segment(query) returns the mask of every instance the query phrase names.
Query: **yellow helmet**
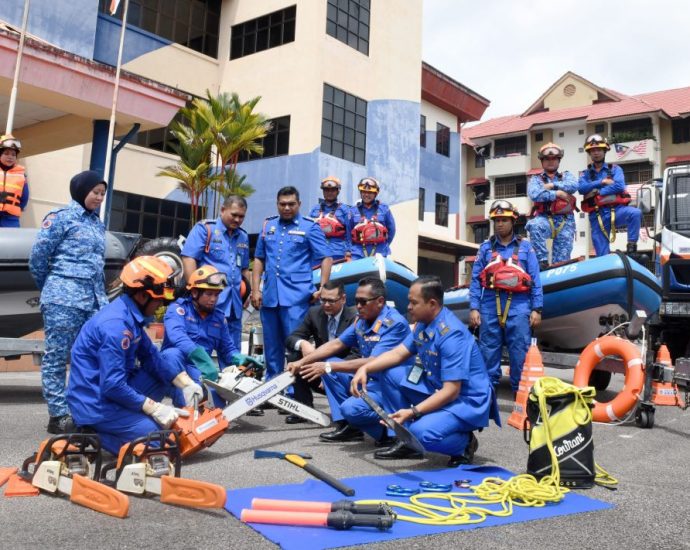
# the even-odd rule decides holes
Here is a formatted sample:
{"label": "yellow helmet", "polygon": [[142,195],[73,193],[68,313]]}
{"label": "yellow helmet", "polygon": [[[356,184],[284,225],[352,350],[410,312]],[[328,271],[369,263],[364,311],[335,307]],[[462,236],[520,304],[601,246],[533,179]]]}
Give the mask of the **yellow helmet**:
{"label": "yellow helmet", "polygon": [[597,148],[602,148],[609,152],[610,146],[607,139],[598,134],[593,134],[586,139],[584,147],[585,151]]}
{"label": "yellow helmet", "polygon": [[0,137],[0,151],[7,149],[14,149],[18,154],[21,150],[21,142],[10,134],[5,134]]}
{"label": "yellow helmet", "polygon": [[555,156],[560,159],[564,156],[564,152],[562,148],[558,145],[552,142],[549,142],[541,147],[538,152],[539,161],[549,156]]}
{"label": "yellow helmet", "polygon": [[219,290],[223,290],[228,284],[226,275],[211,265],[204,265],[195,270],[190,276],[186,287],[189,291],[194,288],[198,289]]}
{"label": "yellow helmet", "polygon": [[515,220],[519,217],[519,213],[517,209],[507,200],[500,199],[493,202],[490,208],[490,213],[489,217],[492,219],[499,217],[509,217]]}
{"label": "yellow helmet", "polygon": [[321,189],[336,188],[339,190],[341,189],[341,183],[338,177],[332,176],[328,176],[321,181]]}
{"label": "yellow helmet", "polygon": [[358,186],[358,190],[366,192],[373,192],[377,194],[380,192],[380,187],[379,183],[375,178],[371,177],[365,177],[359,182]]}

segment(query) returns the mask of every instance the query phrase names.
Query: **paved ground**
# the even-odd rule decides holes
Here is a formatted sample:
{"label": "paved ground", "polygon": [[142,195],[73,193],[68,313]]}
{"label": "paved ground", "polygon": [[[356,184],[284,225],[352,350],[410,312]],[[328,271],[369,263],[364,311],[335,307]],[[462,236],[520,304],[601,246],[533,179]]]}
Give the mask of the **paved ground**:
{"label": "paved ground", "polygon": [[[533,522],[390,542],[371,546],[391,550],[438,547],[455,548],[635,548],[690,548],[690,412],[672,408],[659,408],[654,430],[641,430],[633,424],[618,426],[595,425],[595,460],[620,480],[620,488],[614,492],[599,487],[584,493],[616,505],[612,510]],[[0,498],[1,549],[65,548],[136,549],[144,548],[267,549],[276,546],[223,511],[197,511],[166,506],[152,500],[130,498],[130,517],[123,521],[98,514],[57,498],[42,495],[34,498]],[[188,463],[182,471],[186,476],[237,488],[280,483],[299,483],[307,477],[305,472],[280,461],[252,459],[253,449],[302,450],[314,454],[314,463],[338,477],[384,474],[397,470],[420,470],[444,467],[445,457],[436,456],[421,462],[407,461],[383,463],[373,460],[371,442],[334,445],[317,442],[321,428],[289,427],[274,409],[261,418],[250,418],[240,423],[215,445]],[[47,418],[36,373],[4,373],[0,375],[0,466],[20,465],[46,435],[44,431]],[[481,433],[477,462],[502,466],[518,473],[525,470],[527,450],[520,433],[509,427],[500,430],[493,427]],[[505,420],[510,409],[507,387],[502,387],[500,403]],[[620,387],[623,378],[615,376],[612,388]],[[549,371],[568,378],[570,371]]]}

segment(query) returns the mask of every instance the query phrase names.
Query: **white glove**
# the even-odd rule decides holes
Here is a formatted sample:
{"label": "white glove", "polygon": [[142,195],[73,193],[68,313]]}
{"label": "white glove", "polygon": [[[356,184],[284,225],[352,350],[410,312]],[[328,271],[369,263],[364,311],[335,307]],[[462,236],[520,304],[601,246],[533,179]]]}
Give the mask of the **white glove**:
{"label": "white glove", "polygon": [[217,384],[231,391],[237,384],[237,378],[239,371],[233,366],[229,366],[224,369],[221,373],[217,382]]}
{"label": "white glove", "polygon": [[150,415],[162,428],[167,429],[171,427],[174,422],[178,419],[179,415],[178,411],[172,406],[161,403],[156,403]]}
{"label": "white glove", "polygon": [[203,395],[203,390],[199,384],[193,382],[181,388],[184,398],[186,406],[194,406],[194,398],[196,397],[198,403],[202,401]]}

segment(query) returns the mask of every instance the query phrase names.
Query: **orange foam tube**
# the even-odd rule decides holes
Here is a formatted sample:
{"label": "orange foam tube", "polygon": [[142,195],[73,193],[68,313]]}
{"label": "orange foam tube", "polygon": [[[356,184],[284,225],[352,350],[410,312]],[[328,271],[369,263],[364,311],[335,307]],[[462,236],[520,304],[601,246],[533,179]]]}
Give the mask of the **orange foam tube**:
{"label": "orange foam tube", "polygon": [[306,512],[299,512],[268,510],[261,510],[243,509],[240,518],[242,522],[249,523],[259,523],[283,525],[303,526],[316,526],[327,527],[328,513]]}
{"label": "orange foam tube", "polygon": [[253,510],[277,510],[286,511],[315,512],[328,513],[332,511],[332,504],[328,502],[302,501],[272,499],[254,498],[251,506]]}

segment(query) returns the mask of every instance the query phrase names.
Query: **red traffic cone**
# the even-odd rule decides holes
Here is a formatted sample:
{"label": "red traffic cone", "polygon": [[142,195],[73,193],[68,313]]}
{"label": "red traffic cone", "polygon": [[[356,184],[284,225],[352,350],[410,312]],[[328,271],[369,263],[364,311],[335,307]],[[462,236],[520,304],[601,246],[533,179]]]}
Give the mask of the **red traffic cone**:
{"label": "red traffic cone", "polygon": [[[669,382],[652,381],[652,401],[655,405],[664,406],[684,406],[683,401],[678,392],[677,386]],[[662,344],[657,352],[656,362],[670,369],[672,365],[670,354],[666,345]]]}
{"label": "red traffic cone", "polygon": [[526,355],[518,390],[512,412],[508,420],[508,425],[520,430],[525,426],[527,401],[530,390],[536,380],[544,376],[544,368],[541,354],[537,346],[536,338],[532,338],[531,344]]}

